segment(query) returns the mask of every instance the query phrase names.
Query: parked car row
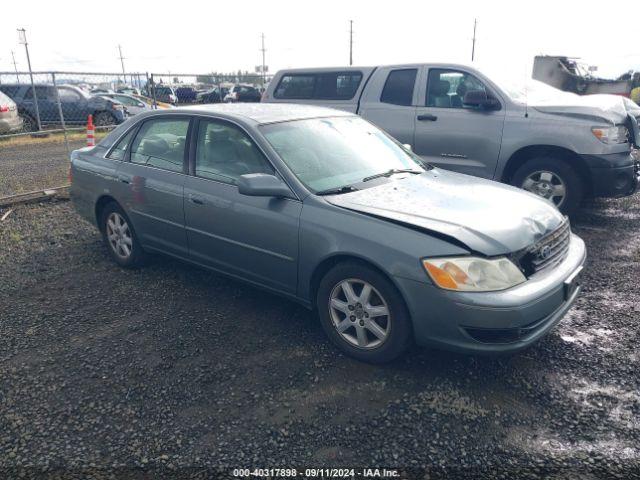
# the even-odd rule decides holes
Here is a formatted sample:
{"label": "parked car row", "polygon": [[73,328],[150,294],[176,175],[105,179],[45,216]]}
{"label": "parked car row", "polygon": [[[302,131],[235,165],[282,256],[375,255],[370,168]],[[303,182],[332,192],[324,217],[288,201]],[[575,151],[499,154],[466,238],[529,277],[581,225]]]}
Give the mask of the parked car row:
{"label": "parked car row", "polygon": [[413,64],[395,66],[294,69],[277,72],[265,93],[263,101],[273,103],[300,103],[332,107],[356,113],[385,130],[430,164],[451,170],[514,185],[546,198],[566,213],[573,213],[584,197],[612,197],[629,195],[637,189],[640,176],[640,168],[630,151],[640,146],[638,118],[633,102],[613,96],[582,97],[561,91],[536,81],[526,85],[505,81],[468,66],[453,64]]}
{"label": "parked car row", "polygon": [[1,84],[0,91],[11,99],[16,105],[18,115],[22,121],[22,129],[27,132],[38,130],[38,115],[42,127],[46,127],[61,124],[61,111],[66,125],[86,125],[88,115],[93,115],[95,125],[104,126],[122,123],[128,116],[124,105],[118,101],[100,96],[91,95],[78,87],[67,85],[56,86],[39,84],[34,87],[27,84]]}
{"label": "parked car row", "polygon": [[314,106],[271,104],[220,104],[144,112],[120,125],[96,146],[74,151],[71,156],[71,198],[82,217],[98,226],[112,259],[124,268],[140,265],[148,253],[160,252],[245,281],[292,299],[316,311],[327,336],[343,352],[366,362],[386,362],[403,353],[413,343],[467,352],[494,353],[520,351],[543,337],[561,320],[580,293],[580,275],[586,256],[584,241],[572,233],[568,220],[550,202],[522,190],[433,166],[357,114]]}

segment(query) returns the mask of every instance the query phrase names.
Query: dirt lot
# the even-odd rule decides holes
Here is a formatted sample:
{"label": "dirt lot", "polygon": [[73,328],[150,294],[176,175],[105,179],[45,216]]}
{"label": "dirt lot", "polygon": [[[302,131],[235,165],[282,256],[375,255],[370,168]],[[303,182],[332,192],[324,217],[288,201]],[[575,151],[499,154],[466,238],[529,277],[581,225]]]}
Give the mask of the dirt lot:
{"label": "dirt lot", "polygon": [[137,272],[120,269],[109,260],[96,230],[79,219],[68,202],[18,207],[0,226],[0,470],[8,478],[20,473],[82,478],[115,475],[157,478],[189,474],[207,477],[214,467],[355,466],[427,466],[430,478],[640,478],[640,356],[638,352],[640,312],[640,195],[630,199],[601,201],[588,206],[574,222],[574,230],[586,240],[590,256],[582,295],[570,313],[548,337],[523,354],[504,358],[481,358],[420,349],[387,366],[370,366],[344,357],[328,344],[312,314],[293,303],[225,278],[160,256]]}

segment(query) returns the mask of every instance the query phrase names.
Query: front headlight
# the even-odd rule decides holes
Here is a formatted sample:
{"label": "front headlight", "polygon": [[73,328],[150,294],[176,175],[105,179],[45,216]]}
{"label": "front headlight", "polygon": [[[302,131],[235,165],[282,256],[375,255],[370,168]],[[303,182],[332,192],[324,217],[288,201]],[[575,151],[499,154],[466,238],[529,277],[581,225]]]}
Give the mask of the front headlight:
{"label": "front headlight", "polygon": [[504,257],[493,259],[486,259],[475,257],[450,257],[446,258],[422,259],[423,265],[433,282],[439,287],[448,290],[475,292],[483,292],[503,290],[525,282],[526,278],[520,270],[508,259]]}
{"label": "front headlight", "polygon": [[619,125],[620,126],[602,127],[594,127],[591,129],[593,134],[597,139],[606,144],[620,144],[628,142],[628,131],[626,127]]}

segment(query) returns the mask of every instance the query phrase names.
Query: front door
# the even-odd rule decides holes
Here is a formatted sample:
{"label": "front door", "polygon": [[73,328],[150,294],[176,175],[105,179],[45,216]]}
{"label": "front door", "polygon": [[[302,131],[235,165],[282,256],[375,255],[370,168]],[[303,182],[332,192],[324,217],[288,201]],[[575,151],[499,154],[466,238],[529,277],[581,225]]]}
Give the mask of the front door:
{"label": "front door", "polygon": [[425,88],[426,94],[421,106],[416,109],[416,117],[414,151],[429,163],[463,173],[486,178],[493,178],[500,151],[505,113],[504,105],[498,110],[484,110],[464,105],[463,100],[465,93],[470,90],[482,90],[489,96],[497,97],[476,77],[464,71],[451,69],[431,68],[428,72]]}
{"label": "front door", "polygon": [[261,151],[246,133],[236,125],[219,120],[200,120],[197,129],[196,149],[192,156],[192,175],[186,179],[184,212],[191,257],[198,262],[239,277],[288,293],[295,293],[297,280],[298,240],[299,219],[303,204],[296,200],[282,198],[245,196],[239,193],[236,183],[240,175],[252,173],[274,173],[274,169]]}
{"label": "front door", "polygon": [[188,252],[184,222],[183,195],[186,167],[186,141],[190,120],[186,117],[156,117],[143,123],[132,142],[128,160],[120,163],[116,174],[122,185],[124,207],[130,216],[137,235],[143,246],[187,258]]}

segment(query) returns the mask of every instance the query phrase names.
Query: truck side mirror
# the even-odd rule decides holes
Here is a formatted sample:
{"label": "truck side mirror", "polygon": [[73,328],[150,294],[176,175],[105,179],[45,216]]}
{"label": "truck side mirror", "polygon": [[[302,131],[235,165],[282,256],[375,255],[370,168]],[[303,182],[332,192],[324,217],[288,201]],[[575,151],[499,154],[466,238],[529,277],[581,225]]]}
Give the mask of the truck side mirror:
{"label": "truck side mirror", "polygon": [[486,110],[495,110],[500,108],[500,102],[496,99],[492,97],[487,96],[486,92],[482,90],[470,90],[465,93],[462,102],[465,105],[475,107]]}

